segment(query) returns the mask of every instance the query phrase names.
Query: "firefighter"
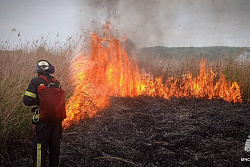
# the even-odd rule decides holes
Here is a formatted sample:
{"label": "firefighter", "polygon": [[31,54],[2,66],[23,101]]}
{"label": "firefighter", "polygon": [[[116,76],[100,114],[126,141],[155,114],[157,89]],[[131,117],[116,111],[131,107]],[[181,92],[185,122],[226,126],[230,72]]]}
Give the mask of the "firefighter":
{"label": "firefighter", "polygon": [[[35,141],[34,139],[35,147],[35,151],[34,155],[33,164],[37,167],[42,167],[46,166],[47,151],[49,148],[49,167],[55,167],[59,166],[60,148],[60,142],[62,130],[62,119],[52,120],[46,121],[39,119],[40,114],[39,111],[40,107],[40,103],[38,95],[38,87],[42,85],[48,86],[49,85],[46,81],[46,78],[50,83],[53,78],[50,74],[53,74],[55,70],[52,64],[45,60],[41,60],[37,62],[35,68],[35,72],[39,75],[31,80],[23,98],[23,101],[26,106],[37,106],[31,110],[35,112],[33,118],[33,122],[35,125]],[[57,88],[61,89],[60,84],[56,79],[53,86]],[[42,77],[41,76],[45,77],[45,81]]]}

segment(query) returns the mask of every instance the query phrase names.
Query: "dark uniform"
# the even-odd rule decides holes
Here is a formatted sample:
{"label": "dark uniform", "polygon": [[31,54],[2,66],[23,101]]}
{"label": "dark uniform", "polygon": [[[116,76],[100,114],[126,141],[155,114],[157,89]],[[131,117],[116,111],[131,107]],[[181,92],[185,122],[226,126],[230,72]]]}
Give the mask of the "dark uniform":
{"label": "dark uniform", "polygon": [[[37,167],[43,166],[42,167],[46,166],[47,149],[49,148],[49,166],[52,167],[56,167],[59,165],[60,147],[60,141],[62,129],[62,122],[61,120],[53,121],[46,121],[46,122],[39,120],[39,121],[35,123],[35,131],[36,135],[35,140],[35,148],[36,146],[35,152],[34,163],[35,161]],[[28,106],[33,106],[35,105],[40,106],[39,103],[38,95],[37,91],[39,86],[44,84],[46,86],[48,85],[45,80],[40,77],[35,77],[37,78],[33,78],[29,84],[28,88],[25,92],[23,99],[24,104]],[[48,74],[41,74],[47,78],[50,83],[53,77]],[[53,86],[53,87],[60,88],[60,84],[57,80]]]}

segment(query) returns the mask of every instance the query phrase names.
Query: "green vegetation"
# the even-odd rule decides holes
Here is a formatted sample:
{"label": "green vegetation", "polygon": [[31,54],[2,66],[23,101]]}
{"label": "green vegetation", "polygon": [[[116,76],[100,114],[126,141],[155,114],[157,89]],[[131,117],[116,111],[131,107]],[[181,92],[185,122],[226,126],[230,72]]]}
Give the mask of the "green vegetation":
{"label": "green vegetation", "polygon": [[230,56],[234,57],[239,56],[239,55],[244,53],[245,52],[249,52],[250,54],[250,48],[246,47],[231,47],[221,46],[201,47],[167,47],[157,46],[155,47],[151,47],[139,49],[138,52],[139,54],[148,56],[157,55],[167,57],[174,57],[179,59],[183,57],[184,56],[200,56],[208,58],[210,60],[217,59],[218,57],[225,56],[229,57]]}

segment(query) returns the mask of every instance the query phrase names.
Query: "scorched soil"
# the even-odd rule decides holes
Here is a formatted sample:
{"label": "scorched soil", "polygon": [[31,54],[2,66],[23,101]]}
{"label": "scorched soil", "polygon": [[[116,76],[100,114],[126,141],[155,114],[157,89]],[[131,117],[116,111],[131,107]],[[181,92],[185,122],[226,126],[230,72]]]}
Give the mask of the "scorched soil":
{"label": "scorched soil", "polygon": [[[193,99],[175,98],[168,100],[161,98],[156,98],[140,96],[136,98],[127,98],[112,97],[110,107],[104,110],[100,111],[96,117],[89,119],[85,119],[65,130],[64,129],[61,145],[61,155],[60,166],[65,167],[134,167],[156,167],[179,166],[250,166],[250,162],[242,162],[240,158],[250,158],[250,153],[244,151],[245,144],[246,140],[250,134],[250,104],[245,102],[235,104],[220,100]],[[11,154],[3,166],[32,166],[32,141],[24,143],[18,141],[15,146],[10,146]]]}

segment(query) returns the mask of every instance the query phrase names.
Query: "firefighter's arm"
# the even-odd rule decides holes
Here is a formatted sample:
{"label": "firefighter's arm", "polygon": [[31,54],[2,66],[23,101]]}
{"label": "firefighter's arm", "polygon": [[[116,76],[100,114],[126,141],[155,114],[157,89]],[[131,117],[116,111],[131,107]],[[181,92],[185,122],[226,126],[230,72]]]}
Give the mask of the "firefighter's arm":
{"label": "firefighter's arm", "polygon": [[28,88],[25,92],[25,94],[23,98],[23,103],[27,106],[32,106],[37,105],[38,100],[36,87],[34,83],[31,81],[28,87]]}

